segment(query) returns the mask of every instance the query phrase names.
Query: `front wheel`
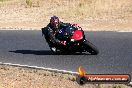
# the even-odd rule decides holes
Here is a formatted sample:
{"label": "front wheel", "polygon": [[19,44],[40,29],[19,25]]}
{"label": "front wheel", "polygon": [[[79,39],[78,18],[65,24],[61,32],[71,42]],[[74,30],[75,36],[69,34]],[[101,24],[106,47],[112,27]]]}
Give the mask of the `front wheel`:
{"label": "front wheel", "polygon": [[84,49],[88,52],[93,55],[97,55],[99,52],[97,48],[96,49],[96,45],[95,47],[91,42],[87,41],[85,41],[84,44]]}

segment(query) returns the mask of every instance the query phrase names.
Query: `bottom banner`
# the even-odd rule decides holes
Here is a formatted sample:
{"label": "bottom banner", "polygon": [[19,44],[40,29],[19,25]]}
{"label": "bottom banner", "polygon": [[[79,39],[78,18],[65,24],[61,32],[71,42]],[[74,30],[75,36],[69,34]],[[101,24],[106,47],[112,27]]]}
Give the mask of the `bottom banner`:
{"label": "bottom banner", "polygon": [[79,67],[79,75],[77,77],[77,82],[81,85],[85,84],[86,83],[110,83],[125,84],[130,83],[131,79],[130,75],[128,74],[86,74],[85,70],[81,67]]}

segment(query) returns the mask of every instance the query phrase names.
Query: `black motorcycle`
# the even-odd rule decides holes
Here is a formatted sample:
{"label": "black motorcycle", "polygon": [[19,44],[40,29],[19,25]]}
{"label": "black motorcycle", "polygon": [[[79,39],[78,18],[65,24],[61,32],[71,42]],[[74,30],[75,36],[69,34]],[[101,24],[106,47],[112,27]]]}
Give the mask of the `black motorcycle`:
{"label": "black motorcycle", "polygon": [[[78,29],[73,26],[68,26],[65,28],[60,29],[58,33],[56,34],[56,38],[65,43],[64,45],[62,44],[63,45],[58,45],[51,43],[53,42],[48,42],[49,45],[50,43],[50,48],[53,53],[57,53],[60,52],[65,54],[65,53],[69,54],[71,53],[75,53],[79,52],[80,53],[87,52],[93,55],[97,55],[99,52],[98,50],[92,43],[85,39],[84,30],[83,32],[82,28],[78,28]],[[48,36],[44,34],[46,39],[47,36],[48,38]]]}

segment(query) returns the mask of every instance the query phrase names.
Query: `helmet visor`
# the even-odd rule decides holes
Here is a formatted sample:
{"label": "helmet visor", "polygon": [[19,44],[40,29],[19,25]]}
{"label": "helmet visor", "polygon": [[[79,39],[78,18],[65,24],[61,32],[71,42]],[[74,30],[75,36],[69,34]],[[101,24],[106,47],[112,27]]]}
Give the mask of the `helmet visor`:
{"label": "helmet visor", "polygon": [[59,20],[57,19],[55,19],[51,21],[51,23],[53,27],[57,27],[59,24]]}

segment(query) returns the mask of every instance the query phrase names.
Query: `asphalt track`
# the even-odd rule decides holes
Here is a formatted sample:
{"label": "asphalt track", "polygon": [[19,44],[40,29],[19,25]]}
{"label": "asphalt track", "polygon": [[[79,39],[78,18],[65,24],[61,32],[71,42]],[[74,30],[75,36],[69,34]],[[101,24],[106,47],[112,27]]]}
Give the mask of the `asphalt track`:
{"label": "asphalt track", "polygon": [[85,31],[86,38],[95,45],[97,46],[100,52],[98,55],[83,55],[85,54],[79,55],[53,55],[50,50],[45,40],[42,36],[41,31],[31,30],[16,30],[12,31],[6,30],[1,30],[0,33],[0,62],[4,63],[8,63],[25,65],[42,67],[62,70],[66,70],[76,72],[78,67],[81,65],[87,72],[89,74],[116,74],[130,74],[132,77],[132,33],[130,32],[87,32]]}

